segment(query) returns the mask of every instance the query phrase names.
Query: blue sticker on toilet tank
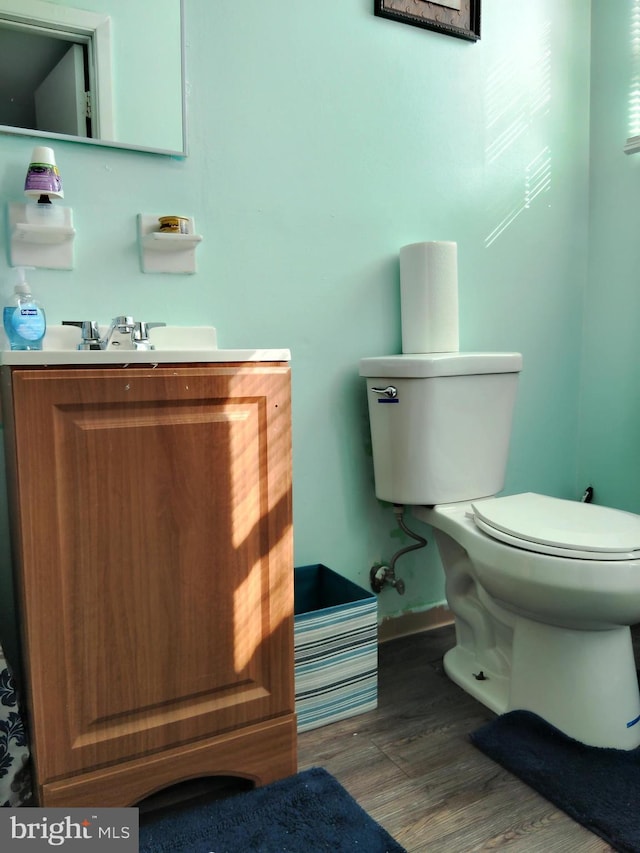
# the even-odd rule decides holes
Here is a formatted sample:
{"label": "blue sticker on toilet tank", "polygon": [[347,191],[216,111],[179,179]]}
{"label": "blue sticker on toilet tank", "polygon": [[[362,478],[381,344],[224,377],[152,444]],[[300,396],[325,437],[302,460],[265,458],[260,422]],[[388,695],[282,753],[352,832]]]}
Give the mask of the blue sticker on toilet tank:
{"label": "blue sticker on toilet tank", "polygon": [[377,402],[380,404],[395,404],[399,402],[399,398],[395,398],[381,397],[383,398],[378,398]]}

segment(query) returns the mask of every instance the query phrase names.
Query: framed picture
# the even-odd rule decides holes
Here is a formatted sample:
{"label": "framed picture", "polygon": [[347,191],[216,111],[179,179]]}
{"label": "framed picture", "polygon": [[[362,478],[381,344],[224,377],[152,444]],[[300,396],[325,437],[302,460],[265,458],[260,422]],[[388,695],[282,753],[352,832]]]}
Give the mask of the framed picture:
{"label": "framed picture", "polygon": [[375,0],[375,15],[408,24],[439,32],[462,39],[477,41],[480,37],[480,14],[481,0],[439,0],[433,3],[426,0]]}

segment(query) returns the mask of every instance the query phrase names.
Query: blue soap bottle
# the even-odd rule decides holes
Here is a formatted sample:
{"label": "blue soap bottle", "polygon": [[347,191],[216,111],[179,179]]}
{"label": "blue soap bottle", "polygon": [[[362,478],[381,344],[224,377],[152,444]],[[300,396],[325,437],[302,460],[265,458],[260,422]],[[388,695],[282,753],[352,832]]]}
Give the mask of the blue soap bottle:
{"label": "blue soap bottle", "polygon": [[3,325],[11,350],[41,350],[43,340],[46,330],[46,318],[44,310],[32,294],[30,286],[26,280],[26,267],[16,267],[16,273],[18,281],[15,285],[13,294],[3,311]]}

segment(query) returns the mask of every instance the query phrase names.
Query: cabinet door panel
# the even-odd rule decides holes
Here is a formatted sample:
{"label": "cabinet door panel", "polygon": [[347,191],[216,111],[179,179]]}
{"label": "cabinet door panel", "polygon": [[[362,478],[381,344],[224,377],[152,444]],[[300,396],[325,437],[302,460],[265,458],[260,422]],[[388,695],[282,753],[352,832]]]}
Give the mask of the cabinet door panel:
{"label": "cabinet door panel", "polygon": [[192,740],[293,711],[290,424],[288,367],[275,366],[14,371],[13,380],[22,561],[21,575],[35,754],[41,782]]}

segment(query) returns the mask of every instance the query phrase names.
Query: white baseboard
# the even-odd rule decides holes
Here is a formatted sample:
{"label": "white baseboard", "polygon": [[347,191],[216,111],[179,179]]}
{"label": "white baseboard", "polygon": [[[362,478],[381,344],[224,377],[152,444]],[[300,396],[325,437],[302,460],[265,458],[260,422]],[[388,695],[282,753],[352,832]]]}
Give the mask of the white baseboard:
{"label": "white baseboard", "polygon": [[431,609],[419,612],[408,612],[396,617],[387,617],[378,625],[378,644],[383,643],[401,637],[425,631],[452,624],[454,620],[451,612],[446,605],[439,605]]}

